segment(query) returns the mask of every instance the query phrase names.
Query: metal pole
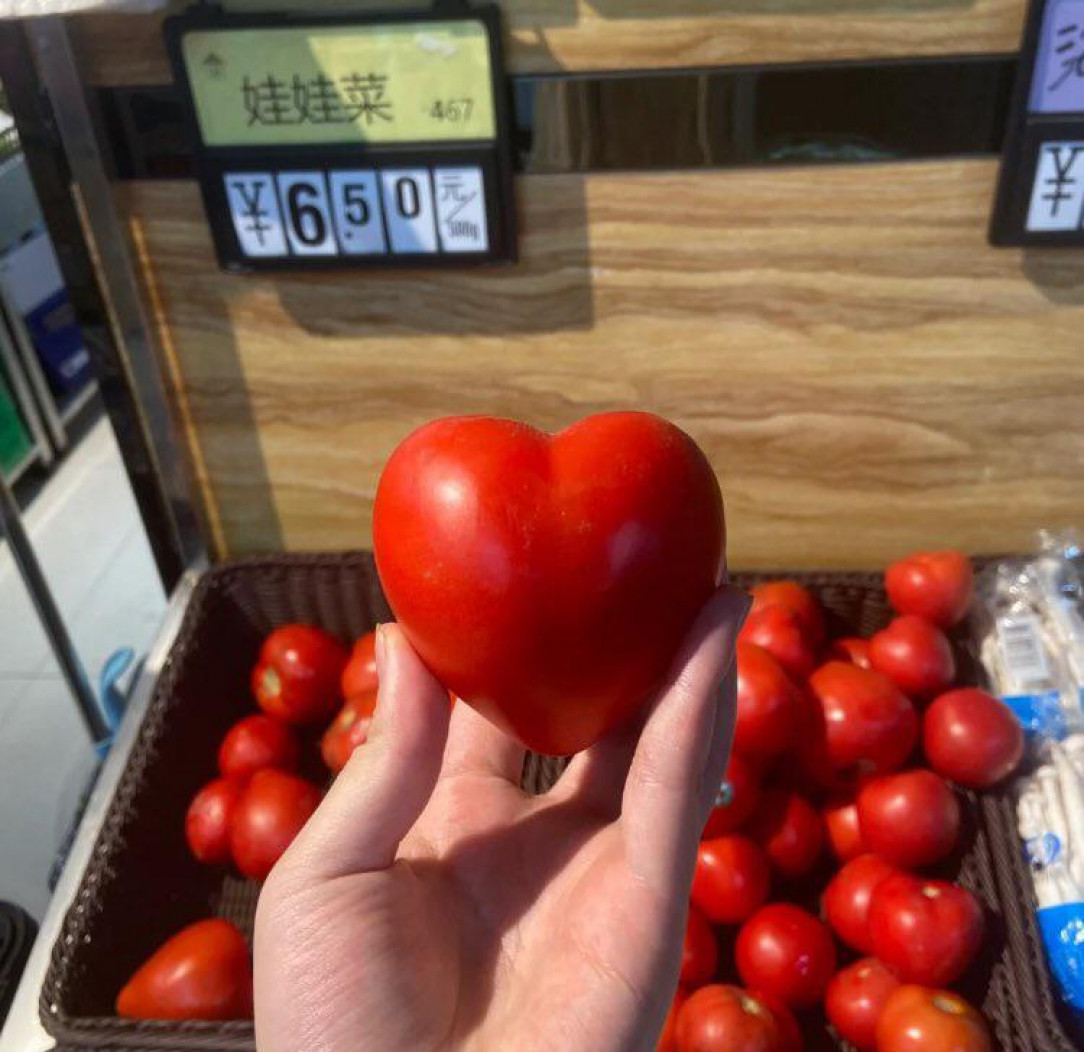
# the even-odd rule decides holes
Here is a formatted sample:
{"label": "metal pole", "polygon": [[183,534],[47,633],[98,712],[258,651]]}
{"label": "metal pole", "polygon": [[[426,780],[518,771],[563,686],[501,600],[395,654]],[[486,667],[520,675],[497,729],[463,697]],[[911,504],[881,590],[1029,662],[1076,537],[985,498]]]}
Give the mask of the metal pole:
{"label": "metal pole", "polygon": [[109,737],[110,729],[80,661],[24,529],[16,502],[4,479],[0,475],[0,533],[6,535],[15,563],[31,597],[62,673],[75,700],[95,746]]}

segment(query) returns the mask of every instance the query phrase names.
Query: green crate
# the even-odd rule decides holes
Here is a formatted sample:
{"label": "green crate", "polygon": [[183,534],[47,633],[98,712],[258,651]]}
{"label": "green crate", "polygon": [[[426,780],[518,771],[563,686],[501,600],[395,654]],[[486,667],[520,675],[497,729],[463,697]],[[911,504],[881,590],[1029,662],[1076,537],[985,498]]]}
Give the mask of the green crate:
{"label": "green crate", "polygon": [[9,474],[24,461],[31,449],[30,437],[20,416],[4,377],[0,374],[0,471]]}

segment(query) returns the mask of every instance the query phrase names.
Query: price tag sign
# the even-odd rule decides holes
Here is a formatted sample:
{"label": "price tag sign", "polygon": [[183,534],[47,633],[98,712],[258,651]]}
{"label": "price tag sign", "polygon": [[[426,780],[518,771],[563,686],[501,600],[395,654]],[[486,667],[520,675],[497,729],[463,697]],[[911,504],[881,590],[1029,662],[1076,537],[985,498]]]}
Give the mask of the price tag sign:
{"label": "price tag sign", "polygon": [[1084,247],[1084,0],[1031,0],[990,231],[990,241],[996,245],[1012,246],[1031,245]]}
{"label": "price tag sign", "polygon": [[228,270],[340,267],[453,266],[514,261],[515,241],[508,106],[502,72],[499,9],[488,7],[323,18],[275,14],[233,15],[202,6],[165,21],[166,40],[176,78],[183,87],[204,202],[219,261]]}

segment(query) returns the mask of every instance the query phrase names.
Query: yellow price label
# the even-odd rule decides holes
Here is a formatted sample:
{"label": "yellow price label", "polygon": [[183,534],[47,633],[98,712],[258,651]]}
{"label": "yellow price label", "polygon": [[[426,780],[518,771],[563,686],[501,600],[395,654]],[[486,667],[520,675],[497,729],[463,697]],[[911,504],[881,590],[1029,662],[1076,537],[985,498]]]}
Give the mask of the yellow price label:
{"label": "yellow price label", "polygon": [[397,143],[494,139],[496,133],[488,35],[481,21],[461,20],[370,25],[321,26],[189,31],[183,38],[183,52],[203,142],[210,147],[308,144]]}

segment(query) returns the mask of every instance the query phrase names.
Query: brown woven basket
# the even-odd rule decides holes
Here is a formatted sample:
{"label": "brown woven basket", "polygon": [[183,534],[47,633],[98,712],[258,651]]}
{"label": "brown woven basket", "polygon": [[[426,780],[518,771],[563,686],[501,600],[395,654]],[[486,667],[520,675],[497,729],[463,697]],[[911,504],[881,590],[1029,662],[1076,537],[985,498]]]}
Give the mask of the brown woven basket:
{"label": "brown woven basket", "polygon": [[[159,680],[143,726],[111,804],[92,857],[55,946],[39,1004],[44,1026],[66,1048],[144,1050],[252,1050],[254,1046],[252,1023],[133,1022],[112,1015],[118,988],[151,950],[184,925],[212,914],[231,919],[250,934],[258,886],[194,862],[182,836],[183,816],[194,791],[216,774],[216,745],[230,724],[253,710],[247,681],[262,639],[276,625],[297,621],[319,624],[347,642],[390,616],[369,553],[287,555],[230,563],[207,572],[197,586],[177,640]],[[1068,1052],[1076,1048],[1058,1019],[1033,915],[1032,885],[1017,842],[1013,805],[1006,796],[964,797],[968,836],[945,872],[977,892],[988,907],[989,930],[983,959],[962,991],[983,1009],[1001,1049]],[[797,576],[819,595],[836,626],[866,636],[889,619],[878,574],[808,574]],[[532,755],[525,762],[523,786],[542,793],[558,779],[565,761]],[[837,1047],[822,1021],[811,1019],[806,1032],[810,1048]],[[321,779],[315,747],[309,776]],[[748,587],[758,579],[746,574],[737,583]]]}

